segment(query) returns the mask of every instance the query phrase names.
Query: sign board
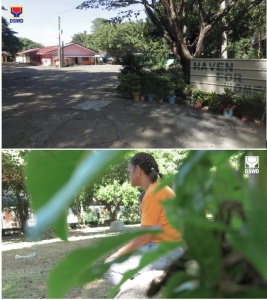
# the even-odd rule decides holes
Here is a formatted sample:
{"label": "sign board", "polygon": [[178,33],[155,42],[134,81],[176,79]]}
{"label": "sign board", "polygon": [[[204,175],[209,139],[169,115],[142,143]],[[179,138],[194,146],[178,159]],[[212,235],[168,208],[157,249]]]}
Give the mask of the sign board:
{"label": "sign board", "polygon": [[219,94],[223,93],[225,87],[232,89],[236,94],[249,96],[254,93],[262,93],[266,87],[266,59],[196,59],[192,59],[190,65],[190,83],[195,85],[200,90],[210,92],[215,92]]}

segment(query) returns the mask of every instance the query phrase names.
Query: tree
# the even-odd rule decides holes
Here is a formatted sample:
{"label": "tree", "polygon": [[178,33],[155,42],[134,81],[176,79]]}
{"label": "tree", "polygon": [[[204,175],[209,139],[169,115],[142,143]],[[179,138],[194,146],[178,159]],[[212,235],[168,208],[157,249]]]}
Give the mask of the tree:
{"label": "tree", "polygon": [[[122,212],[122,214],[128,210],[129,208],[133,208],[138,215],[138,204],[137,200],[140,193],[138,190],[132,187],[129,182],[124,182],[120,185],[119,180],[113,179],[113,182],[109,184],[99,186],[95,194],[95,198],[100,205],[104,205],[107,209],[109,213],[109,221],[112,222],[118,219],[118,212]],[[123,207],[123,210],[120,209]]]}
{"label": "tree", "polygon": [[86,185],[84,186],[83,186],[80,192],[76,194],[72,205],[70,206],[75,215],[78,217],[78,224],[79,224],[81,220],[84,225],[84,215],[81,213],[88,210],[90,208],[89,207],[93,201],[94,193],[94,185]]}
{"label": "tree", "polygon": [[[190,59],[195,58],[201,57],[206,46],[215,41],[226,31],[232,28],[237,23],[246,18],[250,10],[266,1],[263,0],[228,0],[227,2],[223,0],[145,0],[128,0],[124,1],[102,0],[89,0],[82,3],[76,9],[97,8],[101,6],[108,10],[120,8],[124,8],[131,5],[138,4],[142,4],[149,19],[157,28],[168,44],[169,47],[180,62],[187,82],[190,80]],[[124,13],[126,18],[134,12],[131,10]],[[221,8],[222,2],[226,3],[225,8]],[[122,17],[116,19],[121,21]]]}
{"label": "tree", "polygon": [[78,33],[73,35],[72,38],[71,42],[74,43],[80,44],[81,45],[94,51],[98,51],[98,44],[97,46],[93,35],[92,34],[88,34],[87,31],[82,32],[84,33]]}
{"label": "tree", "polygon": [[116,57],[117,59],[128,53],[133,53],[140,52],[140,47],[143,40],[140,34],[140,29],[139,25],[133,22],[127,22],[127,23],[116,25],[110,24],[106,24],[98,28],[94,31],[95,41],[99,48],[104,50],[108,52],[112,56]]}
{"label": "tree", "polygon": [[25,158],[29,152],[20,150],[6,150],[2,152],[2,209],[14,209],[15,215],[21,226],[22,232],[25,232],[26,226],[26,222],[28,217],[30,206],[30,200],[26,191],[24,180],[24,174]]}
{"label": "tree", "polygon": [[92,23],[91,29],[92,33],[95,33],[96,31],[97,30],[109,23],[110,22],[106,19],[102,18],[97,18],[93,20]]}
{"label": "tree", "polygon": [[250,10],[246,19],[243,19],[234,26],[229,30],[227,31],[228,45],[227,49],[228,51],[228,57],[233,58],[261,58],[266,57],[266,51],[262,45],[262,41],[266,33],[266,2],[261,3],[263,4],[257,6]]}
{"label": "tree", "polygon": [[43,44],[37,43],[27,38],[19,38],[19,40],[22,46],[20,50],[22,51],[35,48],[41,48],[45,46],[41,45]]}
{"label": "tree", "polygon": [[130,21],[120,24],[110,24],[107,19],[97,18],[92,23],[92,33],[90,34],[85,31],[82,33],[75,34],[72,38],[72,42],[74,42],[96,51],[100,50],[104,50],[110,55],[118,59],[130,53],[142,53],[143,57],[148,58],[157,62],[162,62],[167,59],[169,51],[165,40],[159,35],[154,26],[150,23],[140,20],[136,22]]}
{"label": "tree", "polygon": [[105,50],[107,49],[103,48],[101,44],[97,43],[96,39],[97,37],[96,31],[99,31],[100,28],[108,23],[108,20],[107,20],[103,18],[96,18],[96,19],[92,21],[92,25],[91,29],[92,33],[90,34],[85,31],[81,33],[74,34],[74,36],[72,36],[72,43],[76,43],[88,48],[94,51]]}
{"label": "tree", "polygon": [[94,195],[96,202],[100,205],[104,205],[107,209],[109,213],[109,218],[111,222],[117,219],[118,212],[120,212],[123,205],[126,210],[131,206],[136,208],[136,211],[138,211],[137,206],[137,199],[140,193],[129,184],[128,175],[128,161],[133,152],[130,152],[119,164],[115,164],[111,166],[108,172],[95,185],[95,190]]}
{"label": "tree", "polygon": [[17,32],[11,30],[9,27],[8,21],[3,17],[2,18],[2,50],[5,51],[10,52],[13,57],[20,49],[21,49],[22,45],[18,37],[14,36]]}

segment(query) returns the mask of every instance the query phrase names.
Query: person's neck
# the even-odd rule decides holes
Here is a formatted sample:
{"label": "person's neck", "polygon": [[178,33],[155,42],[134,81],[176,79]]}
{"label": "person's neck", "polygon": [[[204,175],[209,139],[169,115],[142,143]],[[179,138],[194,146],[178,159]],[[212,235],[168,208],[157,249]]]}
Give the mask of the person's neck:
{"label": "person's neck", "polygon": [[150,185],[154,184],[150,182],[152,181],[148,180],[144,182],[141,186],[142,190],[146,192],[150,186]]}

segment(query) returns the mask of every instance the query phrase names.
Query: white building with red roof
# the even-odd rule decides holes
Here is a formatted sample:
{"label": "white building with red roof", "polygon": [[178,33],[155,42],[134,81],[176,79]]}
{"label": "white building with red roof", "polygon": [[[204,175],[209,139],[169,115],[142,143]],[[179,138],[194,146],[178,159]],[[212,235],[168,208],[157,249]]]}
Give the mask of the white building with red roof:
{"label": "white building with red roof", "polygon": [[[59,60],[58,55],[59,53],[58,46],[47,46],[49,47],[38,48],[26,50],[21,52],[17,53],[16,58],[16,62],[21,63],[29,63],[34,65],[57,66]],[[85,47],[74,43],[70,43],[72,44],[67,44],[61,47],[62,66],[74,65],[92,65],[96,63],[96,52],[93,51]]]}

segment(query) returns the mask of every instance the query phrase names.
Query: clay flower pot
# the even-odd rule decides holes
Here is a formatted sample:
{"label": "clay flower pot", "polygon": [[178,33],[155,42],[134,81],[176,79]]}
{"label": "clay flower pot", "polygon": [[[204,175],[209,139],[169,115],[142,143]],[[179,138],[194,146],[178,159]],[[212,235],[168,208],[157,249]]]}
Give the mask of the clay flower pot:
{"label": "clay flower pot", "polygon": [[192,107],[197,110],[201,110],[202,108],[202,102],[198,101],[197,101],[193,103]]}
{"label": "clay flower pot", "polygon": [[139,95],[140,97],[140,95],[138,91],[134,91],[133,93],[132,91],[134,101],[139,101],[140,99]]}

